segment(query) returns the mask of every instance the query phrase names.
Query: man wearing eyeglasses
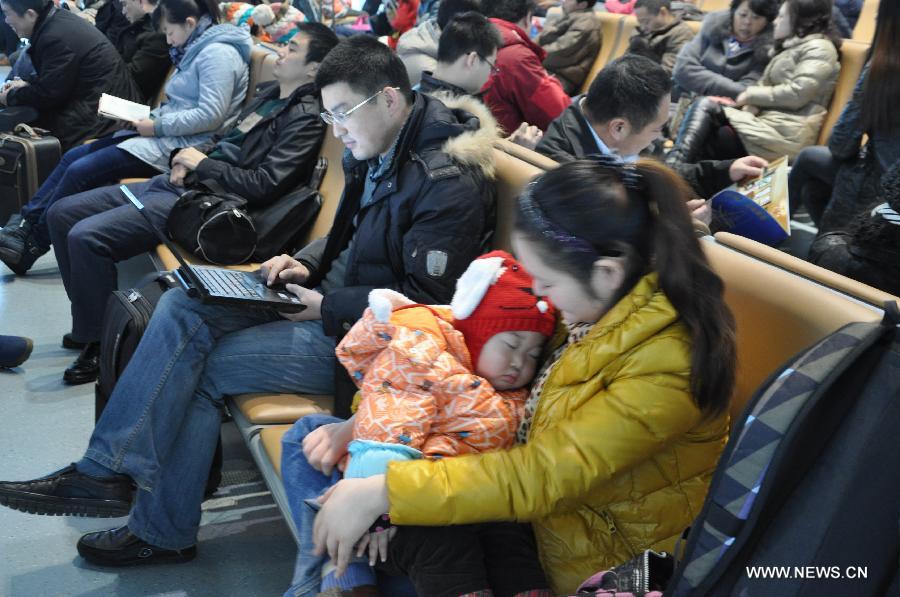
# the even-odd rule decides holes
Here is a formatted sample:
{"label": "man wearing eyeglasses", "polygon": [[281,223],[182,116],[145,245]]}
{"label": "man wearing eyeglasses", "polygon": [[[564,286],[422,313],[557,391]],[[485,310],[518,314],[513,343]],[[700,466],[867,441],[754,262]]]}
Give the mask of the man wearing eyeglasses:
{"label": "man wearing eyeglasses", "polygon": [[[202,303],[176,288],[164,294],[130,363],[121,375],[81,461],[43,479],[0,484],[0,503],[38,513],[108,517],[130,514],[127,526],[86,535],[77,543],[80,555],[95,564],[112,566],[187,562],[195,556],[202,497],[219,434],[223,396],[259,392],[335,393],[335,343],[364,312],[372,288],[392,288],[423,304],[449,304],[457,277],[486,246],[494,226],[494,193],[491,175],[493,133],[469,113],[451,110],[437,100],[412,91],[403,63],[385,46],[365,35],[341,42],[321,61],[315,78],[324,110],[321,115],[348,149],[344,161],[345,190],[331,231],[293,257],[284,255],[266,262],[261,273],[269,284],[279,282],[301,299],[307,309],[293,316],[272,311]],[[349,415],[349,400],[339,393],[335,400],[335,414]]]}

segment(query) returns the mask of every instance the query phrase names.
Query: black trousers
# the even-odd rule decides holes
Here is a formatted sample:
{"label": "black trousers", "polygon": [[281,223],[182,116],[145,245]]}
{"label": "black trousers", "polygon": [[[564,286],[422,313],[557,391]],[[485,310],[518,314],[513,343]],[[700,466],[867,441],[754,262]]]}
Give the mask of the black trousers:
{"label": "black trousers", "polygon": [[813,146],[802,149],[793,162],[788,181],[791,216],[800,206],[804,206],[816,225],[820,224],[824,211],[831,197],[838,165],[828,148],[824,146]]}
{"label": "black trousers", "polygon": [[536,589],[550,589],[540,565],[535,540],[530,525],[507,522],[440,527],[398,526],[397,534],[389,545],[389,556],[387,562],[377,564],[378,568],[390,574],[401,574],[410,576],[419,597],[453,597],[490,588],[496,597],[511,597],[519,593]]}

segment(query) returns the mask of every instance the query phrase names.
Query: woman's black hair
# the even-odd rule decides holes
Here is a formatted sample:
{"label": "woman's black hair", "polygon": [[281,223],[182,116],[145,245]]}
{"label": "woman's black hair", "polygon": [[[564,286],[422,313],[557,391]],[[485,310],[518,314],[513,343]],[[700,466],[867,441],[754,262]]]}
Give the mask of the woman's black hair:
{"label": "woman's black hair", "polygon": [[214,0],[159,0],[157,7],[154,11],[152,17],[154,26],[159,28],[160,22],[164,21],[171,24],[183,24],[190,17],[197,19],[205,15],[209,15],[214,25],[221,22],[221,14],[218,2]]}
{"label": "woman's black hair", "polygon": [[707,415],[717,415],[726,411],[734,388],[736,361],[734,319],[724,300],[724,284],[710,266],[695,235],[686,203],[693,195],[684,181],[669,168],[653,160],[640,160],[634,168],[640,183],[624,185],[622,171],[586,159],[564,164],[542,175],[518,201],[515,229],[530,241],[546,264],[580,280],[588,293],[595,296],[590,281],[595,261],[603,256],[619,256],[625,259],[625,280],[613,299],[617,301],[628,293],[643,275],[652,271],[658,272],[660,286],[690,332],[692,340],[691,388],[697,406]]}
{"label": "woman's black hair", "polygon": [[900,104],[900,1],[882,1],[879,6],[874,39],[870,54],[869,67],[861,103],[861,120],[862,130],[870,135],[877,133],[887,135],[900,133],[900,112],[897,108]]}
{"label": "woman's black hair", "polygon": [[733,23],[733,18],[734,14],[743,3],[747,2],[751,11],[755,14],[764,17],[770,23],[776,18],[781,4],[780,0],[731,0],[730,10]]}
{"label": "woman's black hair", "polygon": [[[833,0],[785,0],[792,27],[792,35],[801,38],[814,34],[825,34],[839,50],[841,46],[841,37],[834,23],[832,16]],[[776,49],[780,51],[783,40],[777,40]]]}

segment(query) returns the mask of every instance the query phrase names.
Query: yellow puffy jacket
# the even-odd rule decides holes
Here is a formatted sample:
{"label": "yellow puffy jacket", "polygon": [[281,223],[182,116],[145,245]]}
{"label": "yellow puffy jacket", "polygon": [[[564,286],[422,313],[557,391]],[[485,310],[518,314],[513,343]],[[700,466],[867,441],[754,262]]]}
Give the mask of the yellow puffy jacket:
{"label": "yellow puffy jacket", "polygon": [[570,593],[593,572],[619,564],[646,548],[671,550],[677,538],[699,513],[712,473],[727,438],[727,415],[706,420],[697,409],[689,390],[691,346],[688,330],[658,285],[656,274],[648,274],[578,342],[568,347],[550,371],[535,413],[527,444],[506,450],[440,460],[390,463],[387,475],[391,519],[395,524],[443,525],[505,520],[532,522],[543,567],[556,594]]}

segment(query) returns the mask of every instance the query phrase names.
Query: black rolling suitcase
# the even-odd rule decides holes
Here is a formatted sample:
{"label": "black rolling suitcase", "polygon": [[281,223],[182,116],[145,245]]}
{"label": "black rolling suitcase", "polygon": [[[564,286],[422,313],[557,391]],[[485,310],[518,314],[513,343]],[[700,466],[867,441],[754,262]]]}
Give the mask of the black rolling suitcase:
{"label": "black rolling suitcase", "polygon": [[0,133],[0,223],[5,223],[11,214],[18,213],[24,204],[28,202],[61,159],[61,150],[59,141],[45,130],[33,128],[26,124],[18,124],[13,131]]}
{"label": "black rolling suitcase", "polygon": [[[99,371],[98,380],[95,386],[95,422],[99,419],[119,378],[131,359],[148,325],[153,312],[163,293],[179,284],[171,272],[151,274],[139,282],[136,288],[114,291],[108,300],[101,329]],[[223,460],[222,442],[220,437],[212,464],[205,492],[207,497],[215,493],[221,481],[221,471]]]}

